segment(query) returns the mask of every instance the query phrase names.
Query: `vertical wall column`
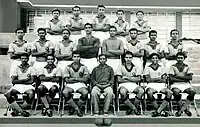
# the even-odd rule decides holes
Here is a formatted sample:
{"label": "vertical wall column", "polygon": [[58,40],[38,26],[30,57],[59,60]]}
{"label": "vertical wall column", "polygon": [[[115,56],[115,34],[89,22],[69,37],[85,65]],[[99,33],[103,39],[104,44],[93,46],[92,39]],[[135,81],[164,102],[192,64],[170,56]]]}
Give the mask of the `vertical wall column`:
{"label": "vertical wall column", "polygon": [[182,37],[182,12],[176,12],[176,28],[179,32],[179,36]]}
{"label": "vertical wall column", "polygon": [[131,18],[130,15],[131,17],[131,12],[129,11],[125,11],[125,21],[127,21],[131,27]]}

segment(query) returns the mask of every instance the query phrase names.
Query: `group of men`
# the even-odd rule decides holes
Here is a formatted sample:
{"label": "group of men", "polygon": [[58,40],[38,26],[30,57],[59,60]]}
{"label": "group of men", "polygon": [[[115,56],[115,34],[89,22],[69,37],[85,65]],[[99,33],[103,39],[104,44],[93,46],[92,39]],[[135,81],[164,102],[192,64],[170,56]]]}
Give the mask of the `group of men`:
{"label": "group of men", "polygon": [[[103,115],[108,115],[110,105],[114,96],[115,85],[118,85],[117,90],[120,95],[123,102],[127,107],[127,115],[133,114],[140,115],[141,113],[138,108],[138,106],[144,98],[144,94],[147,94],[147,100],[152,103],[155,110],[152,114],[153,117],[160,116],[167,106],[172,97],[177,101],[179,108],[175,116],[180,116],[184,111],[188,116],[192,115],[187,106],[194,100],[195,92],[193,88],[189,83],[192,78],[192,73],[188,65],[184,63],[184,59],[188,56],[178,36],[179,32],[175,29],[170,32],[171,39],[169,43],[164,46],[156,41],[157,33],[155,30],[151,30],[146,21],[143,20],[144,12],[138,11],[135,15],[139,18],[135,23],[134,28],[129,29],[127,22],[123,20],[124,10],[117,11],[118,20],[111,26],[108,22],[108,18],[104,15],[105,7],[102,5],[98,5],[98,14],[95,18],[93,24],[85,23],[80,16],[80,7],[76,6],[72,8],[73,16],[65,27],[63,22],[59,20],[60,10],[56,9],[52,10],[53,19],[49,21],[47,28],[39,28],[37,31],[39,39],[31,43],[27,43],[23,38],[25,34],[23,29],[16,29],[17,41],[10,43],[8,52],[13,61],[11,67],[10,74],[13,86],[9,91],[4,94],[13,110],[12,115],[14,116],[21,115],[26,117],[31,116],[29,112],[24,110],[32,104],[36,91],[44,107],[42,110],[42,115],[48,115],[50,118],[53,114],[50,104],[59,91],[66,102],[70,104],[71,108],[69,115],[76,113],[79,117],[83,117],[82,108],[88,98],[89,91],[91,95],[91,102],[94,108],[94,115],[98,116],[100,112],[99,105],[100,101],[100,97],[103,93],[105,100],[103,111]],[[158,92],[164,94],[165,98],[160,106],[157,105],[156,99],[153,95]],[[23,94],[25,102],[21,105],[16,103],[18,93]],[[136,93],[135,102],[131,102],[128,97],[128,93]],[[181,92],[189,93],[186,100],[183,104],[181,97]],[[77,103],[74,102],[73,95],[75,92],[81,94]],[[149,42],[145,42],[147,32],[149,32]],[[85,36],[81,37],[83,29],[85,32]],[[142,81],[145,85],[140,85]],[[35,61],[32,57],[36,57]],[[166,83],[168,78],[169,83]],[[91,89],[87,86],[90,85]]]}

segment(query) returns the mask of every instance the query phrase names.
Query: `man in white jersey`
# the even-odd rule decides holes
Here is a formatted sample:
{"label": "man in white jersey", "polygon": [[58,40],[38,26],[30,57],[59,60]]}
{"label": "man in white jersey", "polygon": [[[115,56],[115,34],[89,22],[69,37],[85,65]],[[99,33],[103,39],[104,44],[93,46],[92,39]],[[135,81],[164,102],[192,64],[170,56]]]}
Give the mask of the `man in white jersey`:
{"label": "man in white jersey", "polygon": [[49,21],[48,22],[46,26],[47,32],[49,35],[46,37],[54,43],[54,44],[58,43],[58,40],[59,42],[62,38],[61,34],[62,30],[63,28],[64,30],[64,23],[63,21],[59,19],[60,14],[60,10],[56,8],[53,10],[52,11],[53,18]]}
{"label": "man in white jersey", "polygon": [[73,51],[76,51],[77,49],[77,45],[74,43],[73,42],[70,38],[69,40],[70,36],[70,34],[71,34],[69,30],[67,29],[63,29],[62,32],[62,37],[63,37],[62,41],[61,41],[55,45],[55,56],[58,61],[58,68],[59,66],[62,70],[62,72],[63,72],[66,66],[72,63],[72,55]]}
{"label": "man in white jersey", "polygon": [[93,21],[92,25],[93,23],[93,28],[95,29],[92,29],[96,32],[94,32],[94,36],[100,39],[101,45],[103,41],[103,40],[107,39],[109,36],[108,37],[109,26],[110,26],[108,17],[106,17],[105,13],[104,15],[105,11],[105,6],[103,5],[98,5],[97,9],[98,15],[94,17]]}
{"label": "man in white jersey", "polygon": [[[128,50],[125,54],[125,63],[121,66],[117,75],[118,75],[119,89],[118,88],[119,93],[121,96],[121,98],[125,104],[125,105],[129,107],[129,108],[126,112],[127,115],[130,115],[133,111],[135,115],[140,115],[140,113],[136,107],[138,107],[140,102],[141,102],[143,94],[144,94],[144,89],[140,86],[137,84],[140,82],[141,78],[140,79],[141,73],[141,71],[136,67],[132,61],[133,57],[133,53],[129,51]],[[132,92],[136,94],[135,100],[133,104],[131,102],[128,97],[128,93],[132,93]]]}
{"label": "man in white jersey", "polygon": [[31,45],[27,43],[28,42],[23,39],[23,38],[25,34],[23,29],[21,28],[17,28],[15,31],[15,35],[16,33],[17,40],[16,40],[13,42],[9,44],[8,54],[9,54],[11,59],[13,60],[11,64],[10,73],[10,76],[12,76],[11,74],[13,74],[13,72],[17,66],[21,64],[20,58],[21,54],[26,53],[28,53],[30,56],[31,50]]}
{"label": "man in white jersey", "polygon": [[67,28],[71,31],[71,34],[70,39],[76,44],[78,44],[78,39],[82,37],[82,30],[84,30],[84,24],[85,24],[83,19],[84,18],[80,17],[81,12],[81,8],[79,6],[75,6],[72,8],[72,12],[73,16],[71,17],[70,18],[67,25],[66,24]]}
{"label": "man in white jersey", "polygon": [[[61,86],[62,82],[62,73],[61,69],[54,64],[55,58],[52,54],[48,54],[46,57],[47,59],[46,66],[37,71],[39,71],[39,73],[40,85],[38,87],[38,93],[41,100],[44,105],[44,108],[42,110],[42,115],[45,116],[47,114],[50,118],[53,114],[52,109],[51,109],[49,104],[50,104],[52,100],[56,95],[59,91],[59,87]],[[47,94],[48,92],[48,96]]]}
{"label": "man in white jersey", "polygon": [[[21,64],[16,67],[13,71],[11,75],[13,87],[11,87],[11,89],[5,93],[4,94],[13,111],[11,114],[12,116],[16,116],[20,115],[25,117],[29,117],[30,115],[30,113],[25,111],[26,108],[31,105],[34,99],[35,93],[35,89],[33,85],[34,81],[35,83],[36,75],[36,70],[28,64],[29,56],[27,53],[22,53],[20,56]],[[17,94],[23,94],[24,103],[20,106],[16,103],[17,97],[18,97]]]}

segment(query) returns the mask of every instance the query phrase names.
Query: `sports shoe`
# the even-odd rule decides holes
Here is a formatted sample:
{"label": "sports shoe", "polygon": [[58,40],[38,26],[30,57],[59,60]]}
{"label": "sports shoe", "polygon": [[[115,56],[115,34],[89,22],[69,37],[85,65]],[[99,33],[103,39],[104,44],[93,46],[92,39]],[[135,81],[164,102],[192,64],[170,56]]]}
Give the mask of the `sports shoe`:
{"label": "sports shoe", "polygon": [[46,110],[48,109],[44,108],[43,108],[41,113],[43,117],[44,116],[46,115]]}
{"label": "sports shoe", "polygon": [[31,114],[30,113],[26,111],[22,111],[21,114],[21,116],[25,117],[29,117]]}
{"label": "sports shoe", "polygon": [[68,113],[70,116],[74,114],[75,113],[75,109],[73,108],[71,108]]}
{"label": "sports shoe", "polygon": [[46,114],[50,117],[52,117],[53,113],[51,109],[50,108],[46,110]]}
{"label": "sports shoe", "polygon": [[184,111],[177,111],[175,114],[176,117],[180,117],[183,112]]}
{"label": "sports shoe", "polygon": [[156,111],[154,112],[152,112],[151,116],[154,117],[162,116],[161,115],[161,113],[159,113]]}
{"label": "sports shoe", "polygon": [[76,111],[77,116],[82,117],[83,115],[83,114],[79,109],[77,110]]}
{"label": "sports shoe", "polygon": [[192,116],[192,113],[187,109],[183,111],[185,112],[185,114],[190,117]]}

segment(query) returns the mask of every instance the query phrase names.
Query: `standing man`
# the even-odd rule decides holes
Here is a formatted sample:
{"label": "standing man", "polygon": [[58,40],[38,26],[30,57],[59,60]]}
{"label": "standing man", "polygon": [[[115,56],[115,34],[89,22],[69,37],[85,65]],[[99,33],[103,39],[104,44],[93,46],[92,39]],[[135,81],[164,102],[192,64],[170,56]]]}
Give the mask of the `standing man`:
{"label": "standing man", "polygon": [[97,9],[98,15],[94,17],[96,18],[93,19],[93,28],[95,29],[92,29],[96,32],[94,32],[94,36],[100,39],[101,45],[102,45],[103,40],[107,39],[108,37],[107,33],[109,30],[109,26],[110,26],[108,17],[106,17],[104,13],[105,13],[105,6],[103,5],[98,5]]}
{"label": "standing man", "polygon": [[[137,115],[140,115],[140,113],[136,107],[139,107],[139,105],[141,102],[142,98],[144,94],[144,90],[138,83],[140,82],[141,78],[140,79],[141,73],[141,72],[132,62],[133,57],[133,53],[129,51],[128,50],[125,54],[125,62],[120,68],[120,70],[117,75],[118,75],[117,79],[118,79],[119,86],[118,87],[119,94],[120,94],[122,99],[125,104],[125,105],[129,107],[129,110],[126,111],[126,114],[129,115],[133,112]],[[136,95],[134,103],[132,104],[128,97],[128,93],[135,93]]]}
{"label": "standing man", "polygon": [[138,31],[138,40],[142,42],[141,43],[145,44],[146,42],[147,44],[147,34],[150,30],[151,29],[149,25],[148,26],[148,21],[146,21],[142,18],[144,18],[144,12],[142,11],[137,11],[136,14],[137,20],[133,23],[132,27],[137,29]]}
{"label": "standing man", "polygon": [[[82,107],[88,98],[88,90],[86,85],[89,77],[89,73],[87,67],[84,65],[80,63],[81,57],[79,52],[78,51],[74,51],[76,52],[73,52],[73,63],[67,66],[64,72],[64,80],[65,84],[64,86],[63,95],[65,99],[65,101],[71,105],[72,107],[72,108],[69,113],[69,115],[73,115],[73,114],[76,110],[77,115],[82,118],[83,114],[81,110]],[[81,95],[77,104],[74,102],[73,97],[73,93],[80,93]]]}
{"label": "standing man", "polygon": [[[169,72],[170,82],[172,85],[171,84],[171,89],[173,93],[174,98],[178,104],[178,112],[177,112],[174,114],[178,117],[181,116],[184,111],[187,116],[192,116],[192,113],[188,110],[188,106],[193,102],[196,92],[193,87],[190,83],[190,82],[192,79],[193,72],[192,74],[190,67],[186,64],[185,65],[184,61],[186,57],[184,53],[182,52],[178,52],[176,55],[176,57],[177,63],[174,64],[170,67]],[[182,101],[181,97],[181,93],[187,93],[188,95],[184,103]]]}
{"label": "standing man", "polygon": [[78,51],[80,52],[81,56],[82,60],[81,58],[81,63],[87,66],[88,69],[90,73],[91,73],[95,66],[96,67],[98,64],[97,59],[99,51],[100,45],[100,40],[92,35],[92,32],[93,28],[92,24],[88,23],[86,23],[84,27],[86,32],[86,36],[79,39],[78,44]]}
{"label": "standing man", "polygon": [[36,31],[38,32],[39,39],[37,40],[32,43],[32,56],[35,57],[36,57],[36,62],[35,60],[34,67],[35,67],[37,71],[44,67],[45,65],[46,67],[46,55],[49,54],[53,54],[54,50],[54,46],[55,47],[52,41],[46,39],[46,29],[42,28],[40,28]]}
{"label": "standing man", "polygon": [[82,37],[82,30],[84,30],[84,22],[83,18],[80,17],[81,12],[81,8],[78,6],[74,6],[72,9],[72,11],[73,17],[70,17],[70,18],[67,25],[66,24],[67,28],[71,31],[71,36],[70,36],[72,41],[76,44],[78,44],[78,39]]}
{"label": "standing man", "polygon": [[55,49],[55,57],[57,58],[58,62],[58,68],[59,66],[62,70],[62,72],[63,72],[66,66],[72,63],[72,55],[73,51],[76,51],[77,50],[77,46],[74,42],[73,44],[73,41],[68,38],[70,38],[70,34],[71,34],[69,30],[68,29],[64,29],[63,28],[62,33],[63,40],[56,44]]}
{"label": "standing man", "polygon": [[48,22],[46,28],[48,34],[49,34],[47,38],[53,42],[55,44],[59,42],[62,38],[61,36],[62,32],[62,29],[64,29],[64,22],[59,19],[60,14],[60,10],[57,8],[53,9],[52,12],[53,18],[49,21]]}
{"label": "standing man", "polygon": [[143,65],[144,49],[144,44],[143,44],[139,41],[137,39],[137,34],[138,32],[136,28],[132,28],[129,30],[129,34],[131,38],[132,39],[128,41],[124,47],[125,47],[125,50],[132,52],[133,56],[132,61],[137,68],[138,66],[138,68],[142,74],[143,70]]}
{"label": "standing man", "polygon": [[103,111],[106,116],[108,115],[109,108],[112,101],[113,95],[114,76],[114,72],[112,68],[106,64],[107,59],[106,55],[101,54],[100,56],[99,54],[99,60],[100,64],[96,67],[93,70],[91,76],[92,89],[91,93],[92,99],[92,103],[94,106],[94,114],[96,117],[99,113],[99,100],[101,93],[105,96],[105,100],[104,107]]}
{"label": "standing man", "polygon": [[[56,95],[59,91],[59,87],[61,86],[62,82],[62,80],[61,69],[54,64],[55,58],[52,54],[48,54],[47,57],[47,63],[45,67],[40,70],[39,71],[39,78],[41,82],[42,83],[38,86],[38,90],[39,96],[41,100],[44,105],[45,108],[42,109],[42,115],[46,116],[45,115],[47,114],[50,118],[53,114],[52,109],[51,110],[49,104],[50,104],[52,100]],[[48,95],[46,94],[49,93]]]}
{"label": "standing man", "polygon": [[23,38],[25,34],[24,30],[21,28],[17,28],[15,31],[15,33],[17,38],[18,39],[13,42],[9,44],[8,54],[10,55],[10,59],[12,59],[13,60],[11,64],[10,72],[10,77],[12,76],[11,74],[13,74],[13,72],[17,66],[21,64],[20,58],[21,54],[28,53],[29,56],[31,52],[31,47]]}
{"label": "standing man", "polygon": [[[30,113],[25,111],[26,108],[31,105],[34,99],[35,95],[35,89],[33,86],[34,81],[35,83],[36,75],[36,70],[28,64],[29,58],[29,54],[25,53],[22,53],[20,56],[21,64],[16,67],[13,71],[11,75],[13,87],[11,87],[11,89],[4,94],[13,111],[11,114],[12,116],[16,116],[20,115],[25,117],[29,117],[30,115]],[[20,106],[18,105],[16,101],[17,99],[17,94],[23,94],[24,103]]]}
{"label": "standing man", "polygon": [[122,40],[124,45],[127,43],[126,38],[126,36],[130,33],[128,32],[129,28],[129,23],[124,20],[124,13],[126,13],[122,10],[118,10],[116,13],[118,19],[116,19],[118,20],[114,22],[113,27],[114,25],[117,29],[117,34],[116,32],[117,38]]}

